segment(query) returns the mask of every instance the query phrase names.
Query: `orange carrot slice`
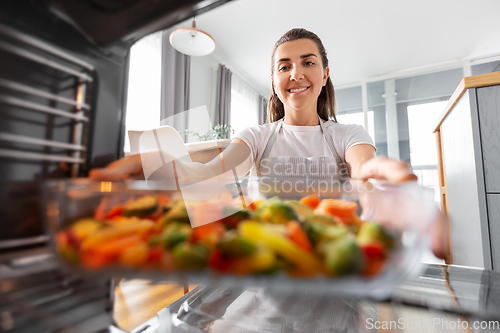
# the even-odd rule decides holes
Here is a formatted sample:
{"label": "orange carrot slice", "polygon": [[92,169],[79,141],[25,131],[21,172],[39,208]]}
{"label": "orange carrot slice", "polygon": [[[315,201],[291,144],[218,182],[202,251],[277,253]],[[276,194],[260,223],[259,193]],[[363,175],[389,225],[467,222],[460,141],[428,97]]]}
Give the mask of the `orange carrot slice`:
{"label": "orange carrot slice", "polygon": [[337,199],[323,199],[319,204],[315,210],[315,213],[321,215],[327,215],[337,217],[345,224],[350,223],[356,215],[356,212],[358,207],[357,203],[349,201]]}
{"label": "orange carrot slice", "polygon": [[318,195],[314,194],[301,198],[300,203],[304,204],[314,209],[318,206],[321,200]]}

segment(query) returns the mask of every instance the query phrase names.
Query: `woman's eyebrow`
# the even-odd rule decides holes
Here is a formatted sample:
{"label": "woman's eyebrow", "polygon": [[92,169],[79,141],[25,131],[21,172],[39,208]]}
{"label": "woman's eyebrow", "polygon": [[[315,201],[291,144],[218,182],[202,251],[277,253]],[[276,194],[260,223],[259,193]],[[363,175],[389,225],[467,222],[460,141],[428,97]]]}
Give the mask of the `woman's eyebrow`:
{"label": "woman's eyebrow", "polygon": [[309,53],[311,54],[306,54],[299,57],[302,59],[307,58],[311,56],[313,56],[318,57],[313,53]]}
{"label": "woman's eyebrow", "polygon": [[[302,59],[307,58],[311,56],[318,57],[313,53],[308,53],[310,54],[301,55],[300,58]],[[290,61],[290,58],[281,58],[276,62],[280,63],[278,62],[283,62]]]}

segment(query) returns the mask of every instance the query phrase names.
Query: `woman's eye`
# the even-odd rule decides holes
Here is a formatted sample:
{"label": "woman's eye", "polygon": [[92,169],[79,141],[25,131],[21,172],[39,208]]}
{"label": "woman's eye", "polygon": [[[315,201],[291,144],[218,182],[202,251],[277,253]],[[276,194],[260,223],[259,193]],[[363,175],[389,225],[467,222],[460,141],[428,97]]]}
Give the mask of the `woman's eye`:
{"label": "woman's eye", "polygon": [[305,64],[307,65],[305,66],[311,66],[315,64],[311,61],[307,61]]}
{"label": "woman's eye", "polygon": [[289,66],[281,66],[280,68],[279,66],[279,71],[284,71],[288,70]]}

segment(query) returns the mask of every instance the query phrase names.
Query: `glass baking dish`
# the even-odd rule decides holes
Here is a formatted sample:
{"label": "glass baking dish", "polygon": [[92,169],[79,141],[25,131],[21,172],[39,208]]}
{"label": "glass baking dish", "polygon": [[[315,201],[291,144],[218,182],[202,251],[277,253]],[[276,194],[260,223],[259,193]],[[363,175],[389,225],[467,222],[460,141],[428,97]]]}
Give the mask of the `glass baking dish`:
{"label": "glass baking dish", "polygon": [[[192,178],[189,183],[177,181],[172,183],[145,181],[102,182],[83,179],[47,182],[44,189],[45,207],[48,230],[53,250],[57,255],[62,266],[74,273],[116,277],[143,278],[205,284],[216,281],[228,286],[254,286],[286,291],[297,290],[329,293],[342,296],[385,299],[396,285],[404,279],[419,272],[421,254],[429,242],[428,232],[437,212],[432,191],[412,183],[394,185],[380,182],[333,178],[249,178],[230,182],[226,179],[198,181]],[[313,215],[296,208],[298,199],[315,196],[324,201],[357,203],[356,221],[376,221],[392,238],[393,249],[384,254],[382,265],[376,274],[357,273],[345,275],[325,271],[326,263],[312,274],[304,273],[303,267],[311,267],[311,262],[302,262],[278,248],[274,256],[277,264],[271,269],[254,274],[248,273],[248,260],[243,269],[226,269],[217,256],[223,232],[215,239],[193,237],[195,233],[222,224],[229,229],[227,222],[234,223],[234,217],[245,211],[243,221],[237,219],[235,228],[240,232],[242,224],[253,230],[262,226],[247,220],[269,218],[258,237],[266,238],[279,229],[283,237],[290,235],[282,231],[284,227],[274,220],[281,213],[274,210],[266,210],[266,203],[293,205],[299,225],[304,226]],[[190,265],[192,255],[182,257],[190,260],[179,261],[180,243],[169,249],[171,239],[157,243],[158,236],[166,225],[164,214],[176,215],[167,206],[184,201],[188,218],[175,217],[194,232],[183,244],[190,249],[201,239],[210,252],[206,260],[206,268]],[[344,238],[359,243],[360,227],[350,224],[342,225],[342,218],[333,217],[337,226],[359,233],[347,234]],[[328,250],[319,251],[324,239],[316,243],[312,242],[312,255],[319,261],[328,259]],[[138,211],[137,202],[146,203],[152,196],[160,204],[155,211]],[[95,253],[103,252],[119,256],[120,260],[103,264]],[[124,237],[114,235],[109,225],[125,229]],[[128,243],[138,237],[143,241],[132,252]],[[363,264],[368,263],[366,248],[363,244]],[[264,243],[256,239],[259,254]],[[113,242],[105,241],[112,234]],[[237,253],[242,248],[232,246]],[[282,263],[291,260],[284,269]],[[307,237],[312,228],[308,224]],[[237,260],[230,259],[232,267]],[[91,248],[97,252],[87,252]]]}

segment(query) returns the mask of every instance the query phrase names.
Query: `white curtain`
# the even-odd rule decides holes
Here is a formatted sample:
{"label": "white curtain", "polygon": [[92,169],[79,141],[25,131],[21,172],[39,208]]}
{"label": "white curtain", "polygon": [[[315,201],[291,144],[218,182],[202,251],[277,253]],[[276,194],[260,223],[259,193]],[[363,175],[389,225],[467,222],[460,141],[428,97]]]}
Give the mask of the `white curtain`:
{"label": "white curtain", "polygon": [[213,125],[229,125],[231,122],[231,115],[230,111],[231,107],[232,92],[231,88],[232,84],[232,72],[225,66],[219,63],[217,73],[216,93],[215,102],[215,109],[214,120]]}
{"label": "white curtain", "polygon": [[266,99],[261,96],[259,96],[260,100],[259,104],[258,119],[258,124],[260,125],[264,125],[262,124],[266,123],[267,117],[267,103],[268,103],[267,99]]}
{"label": "white curtain", "polygon": [[259,125],[259,121],[262,116],[258,116],[262,111],[262,98],[260,95],[241,79],[235,75],[233,75],[231,85],[231,126],[236,134],[248,127]]}

